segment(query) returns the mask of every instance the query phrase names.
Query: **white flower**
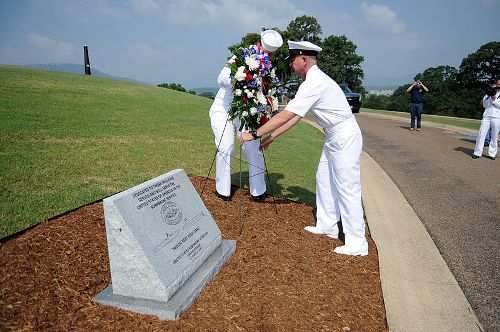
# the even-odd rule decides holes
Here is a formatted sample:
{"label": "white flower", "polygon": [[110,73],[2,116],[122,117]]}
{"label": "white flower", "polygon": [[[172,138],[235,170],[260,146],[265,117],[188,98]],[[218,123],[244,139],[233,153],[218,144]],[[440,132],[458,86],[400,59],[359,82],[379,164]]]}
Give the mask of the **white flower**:
{"label": "white flower", "polygon": [[241,81],[245,79],[246,77],[246,73],[244,72],[245,68],[246,67],[242,66],[241,67],[240,66],[235,74],[235,78],[237,81]]}
{"label": "white flower", "polygon": [[253,108],[250,108],[250,113],[251,115],[255,115],[257,113],[257,109],[255,107],[251,107]]}
{"label": "white flower", "polygon": [[279,102],[278,98],[277,98],[273,96],[272,99],[272,112],[279,111]]}
{"label": "white flower", "polygon": [[249,98],[251,98],[255,95],[250,91],[246,91],[247,97]]}
{"label": "white flower", "polygon": [[243,111],[242,114],[243,117],[247,117],[248,116],[248,112],[247,111]]}
{"label": "white flower", "polygon": [[277,77],[276,76],[276,68],[272,68],[270,73],[270,77],[273,78]]}
{"label": "white flower", "polygon": [[228,61],[229,64],[233,64],[237,61],[234,60],[236,60],[236,56],[234,54]]}
{"label": "white flower", "polygon": [[257,60],[255,55],[252,55],[245,58],[245,62],[248,66],[251,71],[252,71],[258,68],[260,63],[259,60]]}
{"label": "white flower", "polygon": [[235,92],[236,97],[237,96],[241,96],[242,92],[242,90],[240,89],[236,89]]}
{"label": "white flower", "polygon": [[264,106],[267,102],[265,95],[260,91],[258,93],[257,91],[257,96],[256,96],[258,101],[260,104],[264,104]]}

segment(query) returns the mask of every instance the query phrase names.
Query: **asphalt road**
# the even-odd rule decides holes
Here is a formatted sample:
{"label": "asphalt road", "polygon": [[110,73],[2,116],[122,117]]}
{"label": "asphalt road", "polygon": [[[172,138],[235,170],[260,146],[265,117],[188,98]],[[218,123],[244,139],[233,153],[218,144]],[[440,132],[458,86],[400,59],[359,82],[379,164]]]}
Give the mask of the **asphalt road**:
{"label": "asphalt road", "polygon": [[500,331],[500,155],[494,161],[484,157],[475,160],[470,157],[474,148],[475,133],[444,128],[423,123],[421,132],[409,131],[409,121],[365,113],[355,115],[363,133],[363,148],[386,172],[403,194],[422,222],[463,290],[479,320],[488,331]]}

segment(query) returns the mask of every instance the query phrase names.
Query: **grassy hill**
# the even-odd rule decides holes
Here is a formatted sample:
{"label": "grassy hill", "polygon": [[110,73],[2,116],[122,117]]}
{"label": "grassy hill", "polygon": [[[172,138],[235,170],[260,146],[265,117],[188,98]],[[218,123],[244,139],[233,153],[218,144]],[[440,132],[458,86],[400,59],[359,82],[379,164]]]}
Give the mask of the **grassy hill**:
{"label": "grassy hill", "polygon": [[[183,168],[187,173],[206,176],[213,159],[215,148],[208,115],[211,99],[171,90],[128,82],[75,74],[12,66],[0,65],[0,166],[0,238],[59,214],[116,193],[176,168]],[[302,123],[274,143],[266,154],[266,161],[271,178],[270,189],[274,194],[314,205],[314,191],[315,173],[323,141],[322,134],[306,124]],[[233,164],[234,176],[237,176],[239,164],[236,160]],[[239,157],[239,146],[235,153]]]}

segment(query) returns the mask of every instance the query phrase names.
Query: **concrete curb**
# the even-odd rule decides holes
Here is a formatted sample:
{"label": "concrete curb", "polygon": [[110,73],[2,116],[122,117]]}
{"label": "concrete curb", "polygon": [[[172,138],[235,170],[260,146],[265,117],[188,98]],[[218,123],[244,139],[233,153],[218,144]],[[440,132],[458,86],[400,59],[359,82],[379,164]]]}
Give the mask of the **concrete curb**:
{"label": "concrete curb", "polygon": [[362,194],[366,217],[372,239],[376,242],[379,258],[380,274],[388,324],[390,331],[483,331],[463,292],[436,247],[423,225],[400,191],[385,172],[367,153],[363,152],[361,159],[361,168]]}

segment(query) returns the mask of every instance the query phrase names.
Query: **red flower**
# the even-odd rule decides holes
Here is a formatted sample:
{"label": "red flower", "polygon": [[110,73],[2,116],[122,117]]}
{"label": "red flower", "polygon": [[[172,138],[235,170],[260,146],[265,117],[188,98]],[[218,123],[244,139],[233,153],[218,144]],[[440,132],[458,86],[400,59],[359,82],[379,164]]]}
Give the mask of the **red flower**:
{"label": "red flower", "polygon": [[250,100],[246,97],[244,97],[242,98],[245,103],[248,103],[249,101]]}
{"label": "red flower", "polygon": [[269,117],[268,119],[267,115],[263,115],[260,119],[259,123],[260,123],[261,126],[268,122],[269,121]]}
{"label": "red flower", "polygon": [[247,75],[245,79],[247,82],[251,81],[253,78],[252,74],[248,73],[247,74]]}

